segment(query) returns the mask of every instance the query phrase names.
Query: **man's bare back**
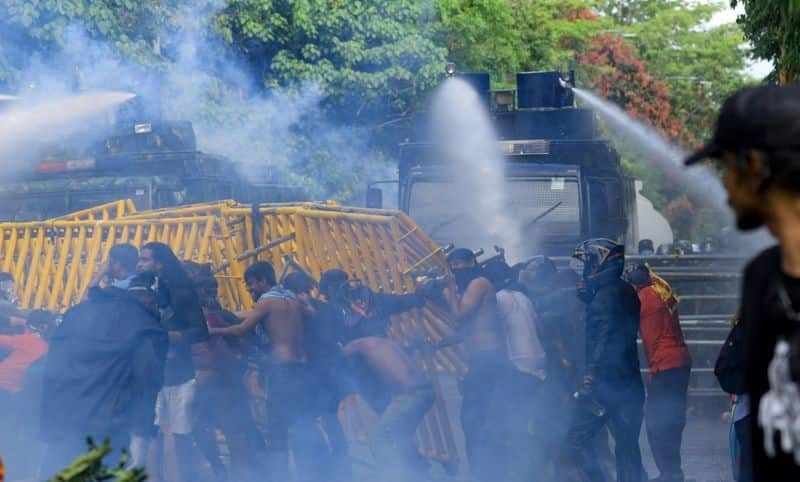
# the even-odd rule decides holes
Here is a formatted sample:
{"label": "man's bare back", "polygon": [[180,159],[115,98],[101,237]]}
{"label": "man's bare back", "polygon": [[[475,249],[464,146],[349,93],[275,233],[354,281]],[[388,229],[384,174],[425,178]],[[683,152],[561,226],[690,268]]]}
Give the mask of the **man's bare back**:
{"label": "man's bare back", "polygon": [[296,300],[286,297],[262,297],[251,310],[237,313],[237,316],[243,320],[242,324],[221,328],[211,328],[209,333],[230,336],[240,336],[252,330],[258,323],[262,323],[270,341],[270,350],[271,360],[276,363],[304,363],[308,360],[304,347],[304,311],[302,305]]}
{"label": "man's bare back", "polygon": [[273,362],[278,363],[303,363],[307,361],[307,355],[304,348],[304,327],[302,306],[298,301],[287,298],[268,298],[258,302],[268,304],[266,316],[261,319],[270,340],[270,351]]}
{"label": "man's bare back", "polygon": [[347,355],[361,354],[371,369],[392,394],[404,393],[417,388],[428,385],[428,380],[422,370],[418,368],[397,342],[383,337],[371,336],[357,339],[347,344],[344,349]]}

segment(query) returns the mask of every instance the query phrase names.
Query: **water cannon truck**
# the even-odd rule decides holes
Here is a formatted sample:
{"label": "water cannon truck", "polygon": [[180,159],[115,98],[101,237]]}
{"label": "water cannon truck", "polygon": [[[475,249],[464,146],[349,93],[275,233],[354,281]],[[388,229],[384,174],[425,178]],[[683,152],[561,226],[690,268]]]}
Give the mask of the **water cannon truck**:
{"label": "water cannon truck", "polygon": [[[36,157],[32,173],[26,174],[24,180],[12,179],[0,184],[0,221],[34,221],[51,219],[121,199],[132,199],[138,211],[228,199],[249,203],[292,201],[307,199],[301,189],[278,185],[257,185],[241,175],[232,161],[226,157],[199,151],[193,125],[189,121],[148,120],[140,115],[119,115],[111,127],[103,126],[93,131],[72,136],[57,145],[48,146],[43,154]],[[122,106],[121,112],[142,112],[134,106]]]}
{"label": "water cannon truck", "polygon": [[[576,106],[570,84],[574,84],[574,72],[524,72],[516,74],[516,89],[491,90],[489,73],[454,73],[472,86],[485,104],[498,138],[498,149],[504,156],[504,185],[508,214],[520,221],[522,239],[528,241],[517,258],[536,255],[569,256],[579,241],[594,237],[603,237],[626,241],[635,247],[636,240],[626,239],[631,211],[636,205],[630,182],[623,177],[618,154],[607,140],[598,138],[593,112]],[[437,157],[435,139],[430,139],[429,116],[424,113],[416,116],[411,140],[400,145],[398,200],[399,208],[406,212],[436,241],[443,245],[454,243],[475,249],[486,248],[488,243],[481,231],[464,216],[454,222],[463,207],[451,200],[460,198],[449,170]],[[367,190],[368,207],[380,207],[383,200],[382,183],[375,183]]]}
{"label": "water cannon truck", "polygon": [[[738,304],[742,264],[742,256],[723,254],[689,254],[680,256],[670,253],[642,258],[635,255],[638,248],[638,208],[647,218],[660,217],[649,202],[639,203],[636,182],[622,173],[619,155],[608,140],[600,139],[592,110],[575,107],[573,91],[574,73],[544,72],[523,72],[516,75],[516,89],[491,91],[489,74],[457,74],[477,91],[486,106],[498,138],[498,148],[504,155],[503,167],[508,213],[521,221],[523,252],[516,253],[512,262],[540,254],[552,256],[563,270],[577,243],[592,237],[605,237],[625,242],[631,264],[644,259],[680,294],[681,323],[694,361],[690,393],[694,410],[717,413],[729,403],[713,376],[713,366]],[[398,196],[399,207],[410,215],[444,249],[453,244],[488,253],[490,246],[480,228],[463,215],[464,207],[456,201],[461,197],[452,173],[437,156],[436,139],[431,139],[427,115],[417,115],[412,141],[400,145]],[[367,191],[367,206],[377,207],[382,204],[384,183],[376,182]]]}

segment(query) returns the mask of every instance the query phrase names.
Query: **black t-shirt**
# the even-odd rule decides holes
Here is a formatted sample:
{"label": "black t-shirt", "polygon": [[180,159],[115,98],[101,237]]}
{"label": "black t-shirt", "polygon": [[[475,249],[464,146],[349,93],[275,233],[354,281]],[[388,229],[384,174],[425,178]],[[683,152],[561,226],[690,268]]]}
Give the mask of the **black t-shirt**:
{"label": "black t-shirt", "polygon": [[775,247],[763,252],[749,264],[745,271],[742,296],[741,316],[745,329],[744,345],[747,362],[746,383],[751,402],[751,417],[754,481],[759,482],[795,482],[800,480],[800,466],[794,463],[791,455],[781,452],[774,458],[769,458],[764,450],[763,433],[757,422],[758,409],[762,396],[769,390],[768,367],[773,357],[776,343],[780,338],[791,339],[799,333],[800,323],[789,320],[779,298],[778,283],[783,283],[795,309],[800,308],[800,280],[789,278],[781,273],[779,248]]}
{"label": "black t-shirt", "polygon": [[170,294],[170,304],[162,312],[162,324],[166,330],[180,332],[183,339],[177,342],[170,342],[167,358],[164,381],[164,386],[174,386],[182,384],[194,378],[195,374],[190,345],[207,341],[209,337],[207,326],[198,297],[191,286],[167,286]]}

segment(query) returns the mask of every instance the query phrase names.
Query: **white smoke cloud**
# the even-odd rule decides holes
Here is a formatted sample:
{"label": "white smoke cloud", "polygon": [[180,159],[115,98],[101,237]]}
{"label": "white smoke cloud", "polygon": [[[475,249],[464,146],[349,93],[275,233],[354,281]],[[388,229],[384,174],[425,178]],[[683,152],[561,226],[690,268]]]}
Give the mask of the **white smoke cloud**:
{"label": "white smoke cloud", "polygon": [[[221,3],[196,14],[187,4],[176,33],[164,33],[163,43],[170,45],[171,59],[149,69],[125,59],[109,44],[92,39],[81,25],[71,25],[63,31],[61,51],[46,58],[34,58],[23,74],[19,94],[23,100],[17,103],[17,110],[24,112],[36,105],[72,96],[77,88],[82,91],[112,90],[136,93],[137,101],[150,116],[162,115],[164,119],[192,121],[200,150],[228,157],[235,163],[241,174],[254,183],[277,183],[303,186],[312,198],[335,197],[347,201],[357,197],[370,176],[381,178],[391,177],[392,168],[386,162],[375,162],[370,154],[369,133],[366,129],[340,125],[326,118],[321,104],[327,96],[318,85],[310,82],[293,89],[274,89],[267,92],[245,67],[231,55],[208,60],[224,50],[221,41],[208,35],[212,20]],[[109,118],[96,119],[97,108],[88,107],[63,114],[77,125],[86,126],[92,121],[93,135],[100,136],[102,132],[98,125],[110,126]],[[15,159],[25,157],[30,165],[40,146],[35,142],[0,138],[0,157],[4,151],[16,151]],[[53,126],[39,122],[27,125],[32,132],[47,130]],[[64,131],[52,131],[61,137],[77,134],[78,128]],[[84,102],[92,102],[92,96],[84,95]],[[111,111],[113,106],[106,104],[101,110]],[[35,139],[43,142],[53,140],[49,137]],[[154,59],[160,54],[154,45]],[[20,150],[26,151],[28,155],[18,156]]]}

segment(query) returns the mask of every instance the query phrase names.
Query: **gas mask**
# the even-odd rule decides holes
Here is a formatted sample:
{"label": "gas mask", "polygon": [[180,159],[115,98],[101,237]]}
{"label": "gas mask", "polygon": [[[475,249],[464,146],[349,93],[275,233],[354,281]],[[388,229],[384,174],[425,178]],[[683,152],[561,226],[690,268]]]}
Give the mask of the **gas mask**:
{"label": "gas mask", "polygon": [[337,302],[345,310],[345,325],[349,327],[355,326],[361,318],[370,318],[373,316],[371,303],[372,299],[372,293],[370,289],[362,284],[359,280],[351,280],[342,284],[337,293]]}

